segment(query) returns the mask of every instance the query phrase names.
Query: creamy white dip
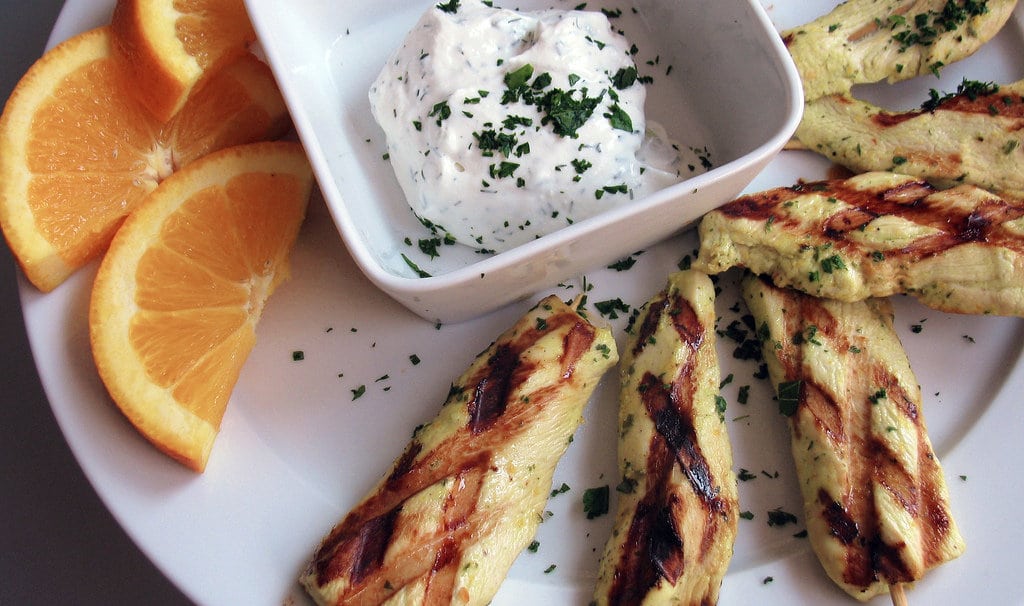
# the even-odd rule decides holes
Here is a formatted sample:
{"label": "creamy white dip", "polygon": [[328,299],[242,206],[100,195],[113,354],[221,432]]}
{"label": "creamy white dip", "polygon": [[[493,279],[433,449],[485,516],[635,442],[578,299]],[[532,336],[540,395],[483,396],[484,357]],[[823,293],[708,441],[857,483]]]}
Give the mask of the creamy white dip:
{"label": "creamy white dip", "polygon": [[644,114],[645,88],[638,78],[629,41],[612,29],[606,16],[600,12],[551,10],[522,13],[488,6],[478,0],[453,1],[431,6],[388,61],[369,91],[372,113],[386,135],[388,153],[397,178],[413,211],[462,243],[481,249],[503,251],[680,181],[679,157],[656,125],[647,125]]}

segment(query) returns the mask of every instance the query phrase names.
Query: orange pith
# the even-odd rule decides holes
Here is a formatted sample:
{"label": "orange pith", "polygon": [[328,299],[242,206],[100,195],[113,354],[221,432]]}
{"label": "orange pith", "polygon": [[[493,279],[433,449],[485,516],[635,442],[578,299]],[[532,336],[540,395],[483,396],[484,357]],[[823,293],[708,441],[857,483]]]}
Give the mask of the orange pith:
{"label": "orange pith", "polygon": [[288,126],[286,109],[268,68],[250,55],[244,55],[205,81],[175,119],[165,124],[155,119],[125,91],[129,88],[111,55],[109,29],[99,28],[72,38],[47,53],[27,72],[8,101],[0,121],[0,222],[9,244],[30,279],[40,290],[49,291],[104,250],[121,221],[158,183],[180,167],[210,151],[237,144],[281,136]]}
{"label": "orange pith", "polygon": [[255,329],[268,296],[287,275],[287,257],[297,235],[312,185],[311,172],[300,145],[292,143],[263,143],[231,148],[204,157],[171,176],[147,198],[116,235],[96,277],[90,308],[90,336],[98,371],[112,397],[131,422],[160,449],[195,470],[204,469],[230,395],[244,362],[255,343]]}

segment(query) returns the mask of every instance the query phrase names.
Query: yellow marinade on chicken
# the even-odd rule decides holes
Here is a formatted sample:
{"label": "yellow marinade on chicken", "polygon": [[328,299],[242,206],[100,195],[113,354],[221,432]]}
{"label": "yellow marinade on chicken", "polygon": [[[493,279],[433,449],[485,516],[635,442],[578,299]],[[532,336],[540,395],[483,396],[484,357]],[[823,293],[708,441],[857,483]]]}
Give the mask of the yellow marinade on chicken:
{"label": "yellow marinade on chicken", "polygon": [[380,483],[333,528],[319,546],[300,581],[318,604],[487,604],[496,593],[514,559],[533,538],[549,495],[554,468],[581,422],[583,408],[604,373],[617,362],[616,345],[608,328],[597,328],[554,296],[544,299],[481,353],[452,387],[447,400],[435,420],[416,430],[409,445]]}
{"label": "yellow marinade on chicken", "polygon": [[736,478],[732,470],[731,449],[718,394],[720,373],[715,346],[715,288],[706,274],[690,271],[672,274],[665,289],[648,302],[622,355],[619,424],[619,465],[622,478],[617,516],[601,561],[594,603],[618,605],[704,605],[717,603],[721,584],[732,555],[738,518]]}
{"label": "yellow marinade on chicken", "polygon": [[891,306],[885,298],[848,303],[819,299],[772,285],[767,279],[746,275],[742,285],[744,299],[755,320],[770,378],[776,389],[780,411],[788,416],[792,449],[802,493],[808,534],[813,548],[828,576],[850,595],[862,601],[888,591],[890,586],[918,581],[929,570],[960,555],[966,547],[952,515],[943,471],[929,441],[923,415],[921,391],[894,328]]}
{"label": "yellow marinade on chicken", "polygon": [[962,183],[974,185],[996,193],[1024,199],[1024,141],[1019,127],[1024,115],[1024,80],[1006,85],[965,81],[955,92],[941,97],[936,93],[917,110],[893,112],[844,95],[825,96],[808,103],[795,135],[804,146],[855,172],[894,171],[922,178],[939,187],[950,187]]}
{"label": "yellow marinade on chicken", "polygon": [[1017,0],[850,0],[840,4],[831,12],[803,25],[782,32],[783,39],[801,76],[806,102],[831,94],[848,94],[853,85],[887,80],[893,83],[933,71],[969,56],[998,33],[1012,13]]}
{"label": "yellow marinade on chicken", "polygon": [[939,191],[917,178],[875,171],[847,179],[804,183],[743,196],[705,215],[700,225],[700,250],[693,267],[716,274],[736,265],[758,274],[770,275],[777,285],[793,287],[809,294],[848,302],[906,292],[932,308],[958,313],[1024,316],[1024,205],[967,185]]}

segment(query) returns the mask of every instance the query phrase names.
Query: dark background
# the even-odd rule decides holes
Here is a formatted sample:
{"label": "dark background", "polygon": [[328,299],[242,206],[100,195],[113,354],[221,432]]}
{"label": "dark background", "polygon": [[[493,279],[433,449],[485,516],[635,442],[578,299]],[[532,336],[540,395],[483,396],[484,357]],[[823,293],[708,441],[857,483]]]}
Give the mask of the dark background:
{"label": "dark background", "polygon": [[[84,606],[134,604],[183,606],[190,603],[135,546],[105,508],[73,458],[54,419],[38,379],[28,345],[18,297],[16,264],[5,242],[0,238],[0,437],[0,599],[2,605],[73,604]],[[60,0],[0,0],[4,15],[0,22],[0,43],[4,44],[0,62],[0,98],[5,102],[20,77],[43,50],[50,30],[64,1]]]}

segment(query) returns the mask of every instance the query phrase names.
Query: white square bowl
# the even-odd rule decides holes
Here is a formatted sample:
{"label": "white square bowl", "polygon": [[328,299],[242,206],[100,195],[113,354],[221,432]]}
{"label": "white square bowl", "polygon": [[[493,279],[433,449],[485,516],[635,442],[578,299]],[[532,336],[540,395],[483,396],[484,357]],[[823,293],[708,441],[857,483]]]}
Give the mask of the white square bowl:
{"label": "white square bowl", "polygon": [[[636,58],[639,70],[655,79],[648,87],[646,117],[663,125],[672,138],[690,147],[707,148],[714,168],[670,187],[502,253],[485,256],[462,245],[446,246],[435,259],[422,254],[414,243],[430,235],[409,208],[389,162],[383,158],[386,138],[369,113],[368,89],[385,62],[425,10],[438,1],[382,0],[245,0],[259,40],[280,85],[330,211],[354,260],[373,283],[410,309],[430,321],[455,322],[469,319],[636,252],[693,224],[701,215],[737,196],[788,141],[801,116],[802,96],[798,74],[759,0],[588,0],[585,10],[620,9],[623,15],[613,23],[643,50]],[[522,0],[513,4],[499,0],[494,4],[523,10],[549,8],[552,0]],[[556,8],[573,9],[579,0],[553,0]],[[419,278],[404,256],[431,275]]]}

